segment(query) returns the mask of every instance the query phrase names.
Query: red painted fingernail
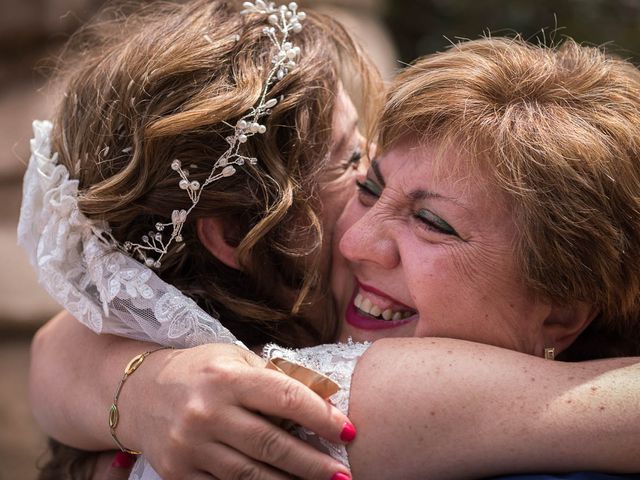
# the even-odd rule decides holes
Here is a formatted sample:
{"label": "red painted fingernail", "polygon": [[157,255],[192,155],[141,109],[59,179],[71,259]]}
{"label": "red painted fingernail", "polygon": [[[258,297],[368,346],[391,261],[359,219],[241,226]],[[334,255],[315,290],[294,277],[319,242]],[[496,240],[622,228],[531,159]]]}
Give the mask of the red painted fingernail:
{"label": "red painted fingernail", "polygon": [[135,462],[136,456],[120,451],[115,454],[114,459],[111,466],[115,468],[120,468],[127,469],[131,467]]}
{"label": "red painted fingernail", "polygon": [[340,439],[345,442],[350,442],[354,440],[356,436],[356,431],[355,427],[352,423],[348,422],[345,422],[342,431],[340,435]]}
{"label": "red painted fingernail", "polygon": [[351,480],[352,478],[351,476],[345,473],[339,472],[338,472],[331,477],[331,480]]}

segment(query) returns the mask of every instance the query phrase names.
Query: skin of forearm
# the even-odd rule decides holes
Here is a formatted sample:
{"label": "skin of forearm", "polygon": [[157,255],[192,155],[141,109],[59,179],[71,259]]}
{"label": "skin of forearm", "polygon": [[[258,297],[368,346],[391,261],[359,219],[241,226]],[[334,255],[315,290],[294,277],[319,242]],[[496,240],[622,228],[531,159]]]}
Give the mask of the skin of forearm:
{"label": "skin of forearm", "polygon": [[354,479],[445,479],[474,478],[509,473],[597,470],[616,472],[640,471],[640,359],[628,358],[572,364],[545,360],[503,349],[456,340],[442,339],[385,339],[374,344],[358,363],[352,383],[349,416],[358,427],[358,438],[348,448]]}
{"label": "skin of forearm", "polygon": [[[359,363],[354,376],[350,416],[358,428],[358,438],[349,450],[355,478],[468,478],[517,471],[590,469],[638,471],[640,369],[636,359],[617,359],[579,364],[552,362],[488,346],[447,339],[389,339],[375,343]],[[81,448],[98,450],[113,448],[107,425],[107,413],[124,366],[134,355],[157,347],[150,344],[93,333],[67,314],[58,316],[37,333],[32,350],[31,393],[34,412],[45,432],[64,443]],[[118,429],[119,436],[125,445],[135,448],[136,398],[144,398],[146,376],[162,366],[169,354],[163,351],[146,368],[151,370],[144,375],[129,378],[118,404],[125,416]]]}
{"label": "skin of forearm", "polygon": [[[135,355],[158,347],[152,344],[106,335],[97,335],[78,322],[66,312],[62,312],[42,327],[36,334],[32,343],[29,385],[32,410],[40,426],[46,434],[65,444],[86,450],[102,450],[113,449],[115,445],[109,433],[108,422],[108,412],[117,386],[123,374],[124,367]],[[117,430],[119,438],[125,445],[135,428],[132,417],[125,418],[135,405],[136,389],[143,387],[133,374],[124,386],[119,401],[121,420]],[[153,355],[160,355],[165,352],[158,352]]]}

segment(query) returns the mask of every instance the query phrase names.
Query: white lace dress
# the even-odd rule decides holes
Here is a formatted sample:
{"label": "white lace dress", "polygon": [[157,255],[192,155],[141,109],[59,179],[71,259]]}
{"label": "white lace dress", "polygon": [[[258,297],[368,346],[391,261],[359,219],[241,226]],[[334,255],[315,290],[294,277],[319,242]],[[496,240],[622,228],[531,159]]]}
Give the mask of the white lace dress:
{"label": "white lace dress", "polygon": [[[301,365],[326,375],[340,385],[341,389],[330,398],[331,403],[344,413],[348,414],[351,381],[352,375],[358,360],[371,344],[349,342],[336,344],[322,345],[303,349],[293,350],[283,348],[276,345],[266,345],[262,355],[267,359],[282,358]],[[296,427],[293,432],[300,438],[318,449],[327,453],[345,465],[349,466],[346,448],[342,445],[334,444],[318,436],[309,430],[301,427]],[[129,478],[133,480],[157,480],[161,478],[143,456],[136,463]]]}

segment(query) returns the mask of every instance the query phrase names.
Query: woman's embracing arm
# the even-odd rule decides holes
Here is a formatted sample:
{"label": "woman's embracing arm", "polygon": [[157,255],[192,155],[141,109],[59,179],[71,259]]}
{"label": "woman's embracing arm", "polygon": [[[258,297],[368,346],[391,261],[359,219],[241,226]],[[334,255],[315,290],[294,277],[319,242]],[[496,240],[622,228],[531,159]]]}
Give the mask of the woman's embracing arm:
{"label": "woman's embracing arm", "polygon": [[[264,368],[265,361],[250,351],[229,344],[210,344],[182,350],[162,350],[151,354],[125,382],[119,401],[120,420],[116,432],[119,439],[127,448],[142,451],[156,471],[164,478],[191,478],[197,472],[207,472],[218,478],[233,478],[245,475],[249,478],[282,479],[285,472],[298,477],[322,480],[331,478],[335,473],[348,471],[342,464],[297,439],[256,413],[290,419],[316,431],[332,442],[339,442],[349,419],[300,383],[282,374]],[[63,312],[42,328],[34,338],[30,376],[30,395],[34,413],[43,430],[54,438],[77,448],[92,450],[113,449],[115,445],[109,434],[108,413],[117,386],[123,375],[124,367],[136,354],[157,349],[157,345],[106,335],[97,335],[79,323],[68,312]]]}
{"label": "woman's embracing arm", "polygon": [[[623,472],[640,470],[640,365],[637,359],[618,359],[578,364],[552,362],[498,348],[454,339],[402,339],[377,341],[358,362],[352,384],[350,415],[358,429],[358,437],[349,450],[355,479],[398,478],[468,478],[514,472],[591,469]],[[241,428],[245,421],[256,421],[236,404],[260,402],[264,407],[255,409],[291,418],[336,440],[345,419],[314,395],[306,396],[295,381],[262,368],[262,360],[253,356],[243,359],[233,346],[220,345],[154,353],[127,382],[120,400],[121,422],[117,433],[126,447],[143,450],[155,468],[170,478],[180,478],[186,470],[207,469],[194,446],[209,441],[208,455],[217,443],[243,445],[247,455],[226,464],[229,470],[255,467],[252,457],[271,455],[286,471],[305,468],[296,475],[305,478],[330,478],[337,467],[332,460],[276,434],[260,421],[249,429]],[[107,411],[124,366],[135,355],[157,347],[136,341],[94,334],[64,313],[42,329],[34,341],[31,377],[32,400],[36,416],[47,433],[76,447],[97,449],[114,448],[107,427]],[[221,439],[215,435],[234,430],[247,433]],[[278,390],[290,393],[274,397],[287,401],[268,404]],[[234,392],[238,396],[220,397],[221,390]],[[223,368],[213,359],[225,359]],[[259,392],[260,385],[266,385],[267,391]]]}
{"label": "woman's embracing arm", "polygon": [[[87,450],[109,450],[115,447],[106,422],[106,414],[113,400],[114,388],[121,379],[124,365],[137,354],[155,349],[158,345],[106,335],[98,336],[73,319],[68,312],[62,311],[36,332],[31,346],[30,385],[30,400],[33,412],[40,427],[50,436],[70,446]],[[124,438],[133,419],[124,419],[119,429]],[[154,354],[153,362],[162,361],[169,355],[169,351],[160,351]],[[130,399],[126,388],[121,397],[122,406],[128,405]],[[131,391],[137,387],[137,382],[130,382]]]}
{"label": "woman's embracing arm", "polygon": [[495,347],[456,340],[435,338],[413,339],[382,339],[371,346],[357,364],[351,387],[350,417],[358,427],[358,438],[348,448],[354,479],[425,479],[476,478],[518,472],[561,472],[583,470],[618,472],[640,472],[640,358],[624,358],[577,363],[554,362]]}

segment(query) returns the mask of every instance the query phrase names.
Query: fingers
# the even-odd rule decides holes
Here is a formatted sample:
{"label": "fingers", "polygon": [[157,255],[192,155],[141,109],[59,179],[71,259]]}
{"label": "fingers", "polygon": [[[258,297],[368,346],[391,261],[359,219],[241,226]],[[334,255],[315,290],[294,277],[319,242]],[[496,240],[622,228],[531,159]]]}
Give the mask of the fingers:
{"label": "fingers", "polygon": [[223,480],[289,480],[291,477],[268,466],[255,460],[251,459],[234,449],[222,444],[216,444],[207,449],[205,454],[200,453],[200,458],[195,459],[202,471],[210,475],[208,476],[202,476],[202,480],[214,478],[219,478]]}
{"label": "fingers", "polygon": [[[213,345],[184,351],[175,356],[173,370],[168,370],[175,382],[166,381],[161,385],[180,385],[185,388],[169,389],[167,394],[159,397],[167,400],[158,408],[163,415],[151,416],[150,429],[162,433],[150,437],[165,439],[159,443],[151,443],[145,450],[148,459],[162,478],[222,479],[284,479],[291,475],[299,478],[325,480],[333,478],[350,478],[347,468],[328,455],[321,453],[255,413],[263,413],[268,416],[288,419],[335,443],[352,440],[356,433],[346,416],[301,383],[281,373],[264,368],[265,361],[247,351],[229,346]],[[167,410],[167,405],[183,405],[179,411]]]}
{"label": "fingers", "polygon": [[228,438],[226,443],[231,447],[242,452],[256,460],[270,465],[277,469],[299,478],[310,480],[327,480],[334,477],[337,473],[344,473],[350,478],[349,470],[343,465],[328,455],[324,454],[260,416],[239,409],[236,413],[228,417],[225,426],[231,432],[238,432],[239,435]]}
{"label": "fingers", "polygon": [[248,365],[259,368],[264,368],[267,362],[266,360],[254,353],[250,351],[246,351],[242,348],[241,350],[244,356],[244,358]]}
{"label": "fingers", "polygon": [[355,428],[345,415],[301,383],[280,373],[264,369],[255,371],[251,384],[243,389],[238,389],[236,393],[238,400],[244,407],[268,415],[290,420],[316,433],[322,437],[334,443],[347,443],[353,440],[356,434]]}

